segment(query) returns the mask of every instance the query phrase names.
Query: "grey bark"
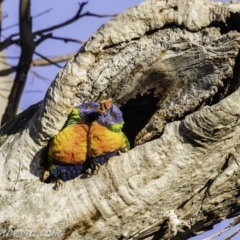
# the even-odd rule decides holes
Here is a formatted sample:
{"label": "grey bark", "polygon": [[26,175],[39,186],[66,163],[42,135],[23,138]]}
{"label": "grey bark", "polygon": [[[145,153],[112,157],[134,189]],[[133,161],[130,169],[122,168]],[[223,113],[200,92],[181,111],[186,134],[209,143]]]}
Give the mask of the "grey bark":
{"label": "grey bark", "polygon": [[[216,223],[240,211],[239,190],[240,141],[239,68],[240,30],[237,23],[240,17],[240,5],[210,2],[206,0],[171,0],[167,1],[149,0],[126,11],[100,28],[84,46],[80,51],[59,73],[49,89],[43,101],[33,106],[5,125],[0,131],[1,136],[0,143],[1,174],[0,191],[0,229],[16,231],[23,229],[35,231],[35,238],[38,239],[43,230],[60,230],[59,239],[184,239],[207,229]],[[77,178],[64,184],[58,191],[53,191],[53,184],[45,184],[38,179],[43,175],[42,161],[46,161],[45,152],[48,142],[63,126],[72,107],[86,100],[101,100],[110,97],[123,108],[127,125],[126,134],[131,134],[131,127],[138,125],[143,128],[136,136],[135,142],[136,146],[128,153],[110,159],[107,165],[102,166],[98,174],[88,179]],[[152,103],[153,114],[142,126],[141,117],[132,120],[128,117],[131,111],[135,112],[139,102],[140,106],[139,112],[142,118]],[[56,239],[56,236],[49,237],[45,239]],[[13,235],[8,239],[14,239]]]}

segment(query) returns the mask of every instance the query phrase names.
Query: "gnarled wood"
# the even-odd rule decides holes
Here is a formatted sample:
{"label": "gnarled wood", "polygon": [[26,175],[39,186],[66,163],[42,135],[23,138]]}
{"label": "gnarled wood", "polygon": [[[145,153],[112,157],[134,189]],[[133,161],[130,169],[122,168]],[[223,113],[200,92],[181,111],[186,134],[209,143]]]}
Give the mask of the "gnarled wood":
{"label": "gnarled wood", "polygon": [[[198,232],[205,230],[217,222],[239,211],[240,207],[239,190],[240,139],[239,70],[240,28],[233,22],[240,17],[240,5],[209,2],[205,0],[171,1],[150,0],[128,10],[100,28],[73,59],[61,70],[49,89],[44,100],[21,114],[3,127],[0,131],[0,154],[1,192],[0,215],[1,229],[28,229],[35,230],[37,236],[43,229],[60,230],[62,239],[185,239]],[[126,126],[126,134],[131,136],[132,143],[136,135],[136,146],[129,152],[109,160],[108,164],[102,167],[97,175],[87,179],[78,178],[68,182],[57,191],[52,191],[53,184],[46,184],[39,181],[43,171],[41,165],[44,160],[44,150],[49,140],[62,128],[72,107],[86,100],[100,100],[110,97],[121,106],[125,114]]]}

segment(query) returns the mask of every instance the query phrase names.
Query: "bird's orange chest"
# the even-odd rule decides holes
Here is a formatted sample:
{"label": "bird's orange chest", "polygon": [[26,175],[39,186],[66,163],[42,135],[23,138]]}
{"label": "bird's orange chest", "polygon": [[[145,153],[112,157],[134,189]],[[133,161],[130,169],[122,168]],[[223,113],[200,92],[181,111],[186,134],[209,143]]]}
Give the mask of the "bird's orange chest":
{"label": "bird's orange chest", "polygon": [[62,161],[60,162],[75,164],[73,163],[77,163],[84,162],[86,158],[87,152],[87,146],[88,132],[89,128],[88,125],[84,124],[75,124],[68,126],[65,128],[55,136],[50,146],[49,151],[49,157],[53,160]]}
{"label": "bird's orange chest", "polygon": [[122,132],[114,132],[96,122],[93,122],[90,128],[89,135],[89,144],[88,151],[90,156],[92,157],[100,155],[104,153],[111,152],[115,151],[116,149],[123,148],[125,145],[125,140]]}

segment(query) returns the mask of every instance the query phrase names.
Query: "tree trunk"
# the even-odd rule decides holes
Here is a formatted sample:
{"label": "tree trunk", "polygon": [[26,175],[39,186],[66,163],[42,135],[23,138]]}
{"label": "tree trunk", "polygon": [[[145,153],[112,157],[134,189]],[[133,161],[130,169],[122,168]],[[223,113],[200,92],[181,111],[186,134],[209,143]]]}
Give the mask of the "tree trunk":
{"label": "tree trunk", "polygon": [[[49,89],[43,101],[31,107],[3,126],[0,132],[0,172],[1,176],[0,189],[0,228],[9,232],[8,239],[14,239],[14,234],[30,234],[33,230],[33,238],[60,239],[185,239],[208,229],[216,223],[240,211],[239,191],[240,139],[239,69],[240,29],[240,4],[231,4],[210,2],[206,0],[148,0],[137,6],[126,11],[100,28],[84,46],[80,51],[59,73]],[[121,106],[125,117],[125,132],[135,146],[130,152],[112,158],[91,178],[77,178],[64,184],[58,191],[53,191],[53,185],[44,183],[39,180],[43,173],[42,165],[46,158],[46,147],[48,142],[63,126],[72,107],[84,101],[105,99],[110,97]]]}

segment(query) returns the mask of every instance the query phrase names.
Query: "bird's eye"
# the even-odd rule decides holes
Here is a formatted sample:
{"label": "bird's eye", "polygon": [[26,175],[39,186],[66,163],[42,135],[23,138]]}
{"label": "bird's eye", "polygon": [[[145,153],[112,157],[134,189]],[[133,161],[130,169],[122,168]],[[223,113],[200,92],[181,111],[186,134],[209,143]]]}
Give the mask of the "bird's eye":
{"label": "bird's eye", "polygon": [[86,108],[90,109],[92,107],[89,105],[87,105]]}
{"label": "bird's eye", "polygon": [[116,117],[116,115],[112,113],[111,112],[111,117],[114,118]]}

